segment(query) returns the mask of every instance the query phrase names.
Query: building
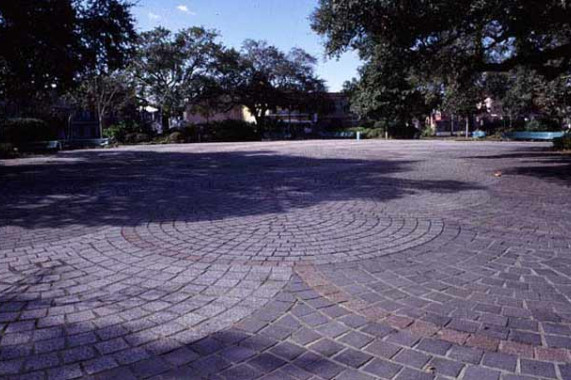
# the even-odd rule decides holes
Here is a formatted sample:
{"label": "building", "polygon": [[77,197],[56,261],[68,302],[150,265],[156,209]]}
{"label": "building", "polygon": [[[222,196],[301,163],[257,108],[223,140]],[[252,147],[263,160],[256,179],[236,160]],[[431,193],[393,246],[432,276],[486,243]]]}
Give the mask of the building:
{"label": "building", "polygon": [[[469,121],[469,131],[473,131],[491,124],[502,122],[505,118],[502,103],[490,97],[488,97],[476,105],[476,111]],[[446,113],[440,110],[434,110],[426,122],[432,129],[437,136],[465,135],[466,131],[466,118],[459,116]]]}
{"label": "building", "polygon": [[320,112],[317,123],[320,129],[338,129],[358,126],[359,122],[358,116],[351,112],[350,107],[349,99],[346,94],[338,92],[331,92],[326,95],[329,104],[327,106],[324,111]]}
{"label": "building", "polygon": [[184,121],[191,124],[207,124],[210,122],[217,122],[221,121],[230,120],[243,121],[251,123],[255,123],[255,118],[250,112],[247,107],[243,106],[235,106],[227,111],[222,112],[218,112],[210,114],[195,112],[189,106],[184,113]]}
{"label": "building", "polygon": [[[299,126],[326,129],[333,128],[337,129],[357,126],[359,120],[357,116],[350,112],[349,101],[348,97],[342,93],[327,93],[324,108],[319,112],[303,112],[298,110],[278,109],[272,112],[267,112],[267,119],[276,120],[291,126]],[[236,106],[225,112],[220,112],[209,115],[193,111],[191,107],[188,107],[184,115],[184,121],[193,124],[205,124],[211,122],[229,120],[239,120],[253,123],[257,122],[246,106]]]}

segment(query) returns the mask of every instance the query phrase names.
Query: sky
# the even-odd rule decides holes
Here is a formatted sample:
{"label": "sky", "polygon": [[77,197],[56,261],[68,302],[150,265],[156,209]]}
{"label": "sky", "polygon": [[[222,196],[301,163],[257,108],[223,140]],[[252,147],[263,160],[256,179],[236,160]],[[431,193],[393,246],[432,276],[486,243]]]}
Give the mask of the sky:
{"label": "sky", "polygon": [[265,40],[286,52],[295,47],[302,48],[317,58],[319,62],[317,69],[318,76],[326,81],[330,91],[340,91],[344,82],[356,76],[360,62],[356,52],[345,53],[340,59],[326,59],[322,39],[311,30],[309,17],[317,5],[318,0],[139,0],[134,12],[139,30],[143,31],[162,26],[174,31],[191,26],[203,26],[209,29],[217,29],[221,35],[220,41],[225,45],[239,49],[245,39]]}

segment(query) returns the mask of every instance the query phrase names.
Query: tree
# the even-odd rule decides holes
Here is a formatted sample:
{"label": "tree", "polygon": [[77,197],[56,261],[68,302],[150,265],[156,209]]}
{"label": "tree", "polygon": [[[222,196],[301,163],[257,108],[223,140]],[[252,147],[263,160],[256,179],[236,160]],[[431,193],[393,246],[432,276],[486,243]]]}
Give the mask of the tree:
{"label": "tree", "polygon": [[122,0],[23,0],[21,1],[0,1],[0,61],[3,62],[2,88],[4,98],[19,105],[23,111],[33,112],[33,101],[49,98],[54,94],[62,94],[76,87],[81,76],[99,66],[118,68],[123,66],[131,43],[135,36],[130,2]]}
{"label": "tree", "polygon": [[221,48],[215,52],[214,69],[209,77],[203,79],[204,90],[199,102],[195,103],[191,107],[192,112],[197,113],[205,117],[208,121],[210,117],[218,113],[223,113],[228,111],[237,105],[241,105],[240,89],[244,86],[246,79],[244,73],[246,69],[246,65],[239,52],[234,49]]}
{"label": "tree", "polygon": [[217,56],[222,48],[216,41],[217,33],[200,27],[194,27],[182,30],[174,34],[166,29],[159,27],[140,36],[133,68],[138,85],[140,95],[145,101],[161,110],[163,123],[163,130],[169,130],[169,119],[175,115],[181,115],[188,105],[199,104],[210,85],[216,69]]}
{"label": "tree", "polygon": [[358,49],[363,59],[367,60],[379,50],[407,53],[409,60],[401,62],[404,66],[421,68],[423,72],[442,77],[459,73],[505,72],[520,66],[526,66],[552,78],[568,71],[571,65],[571,7],[567,1],[555,0],[479,0],[403,1],[391,0],[320,0],[319,5],[312,17],[313,29],[326,38],[327,53],[335,55],[349,48]]}
{"label": "tree", "polygon": [[[386,127],[390,125],[403,127],[412,124],[413,119],[421,119],[432,111],[434,104],[434,90],[429,83],[425,83],[410,73],[400,70],[400,58],[395,55],[383,57],[375,56],[359,69],[359,78],[347,84],[346,91],[349,95],[352,110],[363,119],[368,120],[378,121]],[[383,64],[378,63],[382,60]]]}
{"label": "tree", "polygon": [[103,74],[90,77],[83,82],[75,93],[79,105],[89,109],[93,109],[97,112],[99,125],[99,136],[103,138],[103,130],[105,126],[105,120],[111,110],[120,108],[135,97],[135,90],[132,79],[128,73],[124,71],[116,71],[109,74]]}
{"label": "tree", "polygon": [[298,110],[303,106],[319,103],[319,94],[323,94],[325,90],[324,82],[315,75],[316,59],[301,49],[292,49],[287,55],[274,46],[268,44],[264,41],[248,40],[244,42],[240,67],[242,68],[242,79],[237,91],[241,103],[245,105],[256,119],[257,125],[265,126],[267,112],[279,108]]}
{"label": "tree", "polygon": [[539,77],[534,87],[536,95],[534,102],[535,106],[545,115],[550,118],[558,121],[560,126],[565,120],[569,126],[571,115],[571,75],[563,75],[561,76],[549,81],[541,77]]}
{"label": "tree", "polygon": [[462,81],[464,82],[453,81],[445,86],[445,89],[442,102],[442,108],[450,114],[452,115],[452,124],[454,121],[454,117],[456,116],[464,118],[465,124],[465,131],[466,137],[469,137],[469,131],[470,121],[475,113],[478,111],[477,106],[484,101],[484,92],[481,84],[476,77],[471,81]]}
{"label": "tree", "polygon": [[[445,95],[444,89],[448,88],[448,107],[457,108],[471,98],[468,94],[484,73],[520,73],[532,71],[550,81],[571,73],[571,8],[567,1],[471,0],[414,1],[380,0],[320,0],[319,5],[312,17],[312,28],[325,38],[326,52],[334,57],[349,49],[356,49],[365,63],[359,81],[355,108],[363,113],[369,112],[397,117],[400,110],[409,110],[410,95],[419,91],[427,97],[431,89],[443,88],[440,95]],[[515,96],[508,93],[508,103],[512,101],[511,107],[522,112]],[[535,97],[529,91],[525,97]],[[451,95],[463,98],[454,100]]]}

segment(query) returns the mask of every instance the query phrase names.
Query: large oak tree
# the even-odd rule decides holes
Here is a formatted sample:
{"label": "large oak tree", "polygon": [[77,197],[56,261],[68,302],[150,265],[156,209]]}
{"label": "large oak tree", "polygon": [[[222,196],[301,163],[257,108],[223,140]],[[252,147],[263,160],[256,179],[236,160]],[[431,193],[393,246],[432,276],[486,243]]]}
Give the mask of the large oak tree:
{"label": "large oak tree", "polygon": [[357,49],[364,63],[357,93],[362,105],[362,115],[383,111],[376,106],[381,103],[384,109],[406,107],[410,92],[435,84],[443,88],[470,88],[483,73],[498,72],[515,72],[522,69],[530,70],[544,77],[546,81],[557,80],[571,71],[571,3],[566,0],[444,0],[435,1],[415,0],[406,1],[394,0],[320,0],[319,5],[312,17],[313,29],[325,37],[327,53],[335,57],[348,49]]}

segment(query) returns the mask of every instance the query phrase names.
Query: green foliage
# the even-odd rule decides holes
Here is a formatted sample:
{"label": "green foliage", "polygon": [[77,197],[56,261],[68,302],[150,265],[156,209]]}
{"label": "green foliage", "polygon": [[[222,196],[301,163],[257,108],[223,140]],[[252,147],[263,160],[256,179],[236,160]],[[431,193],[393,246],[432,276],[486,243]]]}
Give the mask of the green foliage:
{"label": "green foliage", "polygon": [[412,139],[418,137],[420,133],[416,128],[399,123],[395,121],[389,121],[384,119],[374,122],[373,127],[365,128],[361,127],[352,129],[350,129],[355,131],[359,130],[364,133],[364,138],[384,138],[386,133],[389,138],[400,139]]}
{"label": "green foliage", "polygon": [[382,118],[402,124],[437,107],[457,115],[466,116],[476,113],[474,106],[488,96],[502,99],[505,110],[513,119],[539,110],[544,114],[561,119],[571,116],[571,41],[568,32],[571,28],[571,7],[564,1],[525,2],[505,0],[460,1],[456,0],[403,2],[395,0],[321,0],[312,18],[312,28],[324,37],[328,55],[337,56],[349,49],[356,49],[364,63],[357,80],[347,83],[346,90],[350,95],[353,111],[361,116],[378,120]]}
{"label": "green foliage", "polygon": [[9,143],[0,143],[0,159],[7,159],[14,158],[18,157],[18,151],[16,147],[13,144]]}
{"label": "green foliage", "polygon": [[419,131],[415,127],[399,124],[394,124],[389,127],[388,132],[390,138],[399,139],[413,139],[419,137]]}
{"label": "green foliage", "polygon": [[187,139],[184,133],[179,131],[175,131],[175,132],[170,133],[167,138],[167,142],[169,143],[173,143],[177,144],[179,143],[183,143],[187,142]]}
{"label": "green foliage", "polygon": [[424,129],[422,129],[420,136],[424,138],[426,138],[431,137],[435,135],[435,133],[434,129],[430,126],[425,126]]}
{"label": "green foliage", "polygon": [[385,131],[384,128],[370,128],[359,127],[355,128],[349,128],[348,131],[357,132],[361,132],[361,138],[364,139],[371,139],[384,138]]}
{"label": "green foliage", "polygon": [[145,123],[138,123],[131,121],[123,121],[119,123],[112,125],[108,127],[103,130],[103,136],[111,139],[117,142],[122,143],[135,143],[132,141],[128,141],[129,139],[127,137],[129,134],[130,140],[137,134],[143,134],[149,136],[153,136],[154,132],[149,124]]}
{"label": "green foliage", "polygon": [[105,118],[113,111],[117,111],[134,102],[135,96],[135,91],[132,79],[126,72],[120,71],[116,71],[111,73],[96,73],[84,79],[77,90],[69,94],[68,101],[82,108],[96,111],[99,117],[100,131],[104,129]]}
{"label": "green foliage", "polygon": [[131,43],[135,37],[134,20],[130,12],[133,2],[125,0],[35,0],[33,1],[0,1],[0,57],[1,85],[5,96],[27,110],[34,111],[34,102],[38,100],[49,101],[53,93],[62,94],[75,87],[77,78],[88,72],[104,68],[112,70],[123,67],[128,59]]}
{"label": "green foliage", "polygon": [[200,103],[216,73],[216,63],[223,46],[215,42],[218,36],[216,32],[199,27],[184,29],[175,34],[164,28],[160,27],[141,34],[138,42],[136,58],[133,66],[135,75],[137,79],[139,95],[149,103],[163,111],[163,128],[168,129],[168,121],[171,116],[182,114],[186,106]]}
{"label": "green foliage", "polygon": [[145,133],[129,133],[125,135],[124,142],[128,144],[137,144],[149,142],[151,140],[149,135]]}
{"label": "green foliage", "polygon": [[558,150],[571,150],[571,134],[567,133],[565,136],[558,138],[554,139],[553,144],[555,149]]}
{"label": "green foliage", "polygon": [[524,128],[527,131],[534,132],[538,132],[557,131],[561,130],[561,127],[556,121],[548,119],[534,119],[526,122]]}
{"label": "green foliage", "polygon": [[358,49],[361,56],[366,61],[379,52],[406,53],[409,58],[401,63],[404,69],[415,68],[427,76],[445,78],[451,75],[455,76],[494,71],[508,71],[518,66],[530,66],[547,75],[553,76],[569,71],[571,63],[571,42],[567,33],[571,28],[571,8],[566,1],[552,0],[525,2],[509,0],[481,0],[477,1],[459,0],[424,1],[372,0],[320,0],[319,5],[312,18],[312,28],[325,37],[327,53],[337,55],[350,48]]}
{"label": "green foliage", "polygon": [[0,125],[0,134],[1,140],[7,142],[18,145],[39,141],[57,140],[57,134],[54,128],[52,128],[43,120],[31,118],[15,118],[13,119],[9,119]]}
{"label": "green foliage", "polygon": [[206,126],[212,141],[223,142],[252,141],[259,141],[261,137],[258,131],[256,124],[233,120],[224,121],[212,123]]}
{"label": "green foliage", "polygon": [[328,106],[324,98],[325,86],[324,82],[316,76],[315,70],[317,59],[301,49],[294,48],[287,54],[263,41],[246,40],[244,44],[241,53],[240,65],[236,67],[242,71],[240,83],[237,89],[237,102],[246,105],[261,127],[267,127],[266,112],[278,108],[303,111],[315,111]]}

